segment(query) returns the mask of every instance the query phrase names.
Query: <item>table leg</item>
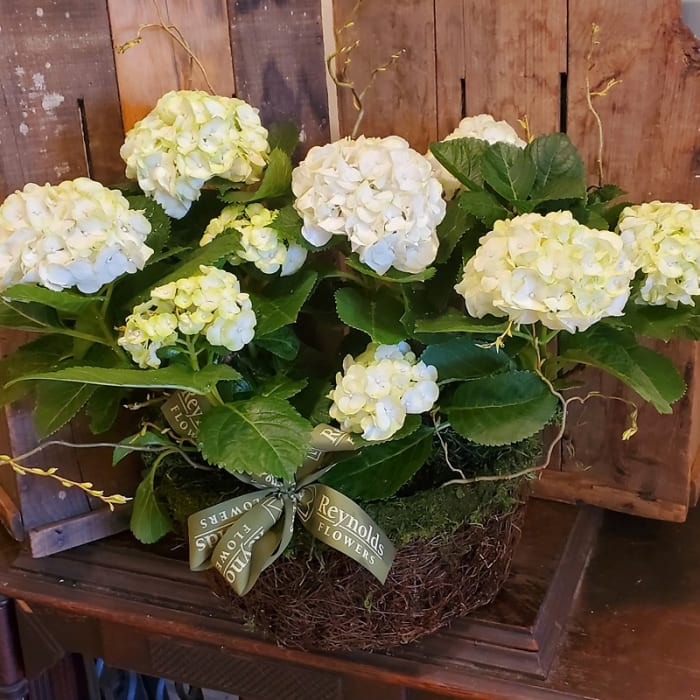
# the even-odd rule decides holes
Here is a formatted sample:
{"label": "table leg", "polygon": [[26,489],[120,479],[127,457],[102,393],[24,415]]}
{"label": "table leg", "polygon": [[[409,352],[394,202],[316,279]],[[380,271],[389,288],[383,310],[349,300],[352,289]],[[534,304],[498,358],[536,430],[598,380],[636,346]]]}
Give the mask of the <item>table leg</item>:
{"label": "table leg", "polygon": [[13,602],[8,598],[0,595],[0,700],[22,700],[26,697],[27,689],[27,682],[24,675],[18,641]]}

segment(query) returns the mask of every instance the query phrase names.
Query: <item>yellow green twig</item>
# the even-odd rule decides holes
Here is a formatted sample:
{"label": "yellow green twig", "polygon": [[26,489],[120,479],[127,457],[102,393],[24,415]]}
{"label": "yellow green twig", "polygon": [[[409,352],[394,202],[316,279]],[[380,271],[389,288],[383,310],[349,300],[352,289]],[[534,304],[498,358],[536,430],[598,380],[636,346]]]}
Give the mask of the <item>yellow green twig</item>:
{"label": "yellow green twig", "polygon": [[206,70],[200,60],[194,53],[181,31],[177,26],[166,22],[161,9],[157,0],[151,0],[154,6],[159,20],[157,23],[139,24],[136,36],[131,40],[115,46],[116,52],[122,54],[140,43],[143,39],[142,35],[144,31],[153,29],[165,31],[171,38],[176,43],[184,50],[188,57],[189,63],[189,72],[188,83],[191,83],[193,68],[195,64],[201,73],[210,93],[214,94],[216,93],[210,81]]}

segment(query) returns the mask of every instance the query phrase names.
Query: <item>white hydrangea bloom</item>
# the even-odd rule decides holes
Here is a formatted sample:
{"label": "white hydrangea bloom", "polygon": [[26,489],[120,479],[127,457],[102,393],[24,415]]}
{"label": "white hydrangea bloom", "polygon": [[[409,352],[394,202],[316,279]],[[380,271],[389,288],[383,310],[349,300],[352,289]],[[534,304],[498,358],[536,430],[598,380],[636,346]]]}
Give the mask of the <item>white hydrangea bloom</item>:
{"label": "white hydrangea bloom", "polygon": [[292,172],[292,187],[296,198],[295,207],[304,220],[302,231],[303,237],[315,246],[325,245],[333,235],[347,236],[353,251],[358,253],[360,260],[379,274],[385,274],[391,267],[404,272],[415,273],[423,271],[434,261],[438,247],[436,228],[445,215],[445,207],[439,182],[433,177],[430,164],[425,157],[412,150],[404,139],[397,136],[382,138],[367,138],[360,136],[357,140],[345,139],[329,144],[312,148],[305,159]]}
{"label": "white hydrangea bloom", "polygon": [[482,237],[476,253],[466,264],[462,280],[455,288],[465,299],[467,311],[471,316],[479,318],[485,315],[506,316],[519,325],[540,322],[552,330],[583,331],[604,317],[621,315],[630,293],[630,284],[636,269],[623,249],[622,240],[616,233],[591,229],[579,224],[567,210],[545,214],[527,214],[495,223],[494,230]]}
{"label": "white hydrangea bloom", "polygon": [[617,228],[622,237],[624,247],[633,262],[645,275],[643,284],[635,301],[640,304],[665,305],[675,308],[680,304],[695,306],[693,297],[700,294],[700,210],[695,210],[689,204],[653,202],[628,207],[623,210]]}
{"label": "white hydrangea bloom", "polygon": [[201,274],[177,280],[153,289],[150,300],[135,307],[127,319],[118,342],[142,368],[150,367],[157,368],[162,363],[156,353],[160,348],[176,345],[180,340],[179,334],[186,335],[203,334],[212,345],[222,346],[233,351],[239,350],[253,339],[256,319],[248,294],[241,292],[239,282],[235,275],[216,268],[202,265],[200,269]]}
{"label": "white hydrangea bloom", "polygon": [[437,372],[435,367],[416,360],[407,343],[403,342],[396,345],[380,345],[373,343],[357,358],[347,355],[343,363],[343,371],[336,374],[336,387],[328,396],[334,401],[329,412],[345,431],[359,433],[367,440],[374,441],[388,439],[403,426],[407,414],[419,414],[430,410],[438,399]]}
{"label": "white hydrangea bloom", "polygon": [[[470,137],[486,141],[490,144],[501,142],[511,144],[521,148],[526,147],[526,142],[519,138],[513,127],[505,121],[497,121],[490,114],[481,114],[463,118],[455,130],[445,137],[444,141]],[[428,152],[427,157],[432,165],[435,177],[439,180],[444,190],[446,199],[451,200],[458,190],[464,189],[463,185],[439,163],[432,153]]]}
{"label": "white hydrangea bloom", "polygon": [[118,191],[109,189],[88,178],[82,177],[55,185],[30,184],[10,195],[0,206],[0,290],[19,283],[36,283],[55,291],[75,286],[84,293],[92,293],[121,275],[141,269],[154,251],[144,243],[151,230],[151,224],[140,211],[132,211],[126,198]]}
{"label": "white hydrangea bloom", "polygon": [[143,191],[162,205],[168,215],[175,218],[182,218],[199,196],[202,185],[214,175],[237,183],[251,184],[258,181],[265,166],[269,145],[267,139],[268,132],[261,124],[257,110],[240,99],[211,95],[202,91],[179,90],[169,92],[160,98],[152,111],[130,129],[119,153],[126,164],[126,177],[137,179]]}
{"label": "white hydrangea bloom", "polygon": [[235,266],[243,262],[251,262],[261,271],[266,274],[273,274],[281,270],[281,276],[288,276],[299,270],[305,261],[307,252],[305,248],[296,244],[289,244],[271,225],[278,214],[278,210],[271,210],[258,203],[246,205],[235,204],[225,207],[219,216],[210,221],[200,241],[200,246],[206,245],[224,231],[234,229],[240,233],[238,246],[228,260]]}

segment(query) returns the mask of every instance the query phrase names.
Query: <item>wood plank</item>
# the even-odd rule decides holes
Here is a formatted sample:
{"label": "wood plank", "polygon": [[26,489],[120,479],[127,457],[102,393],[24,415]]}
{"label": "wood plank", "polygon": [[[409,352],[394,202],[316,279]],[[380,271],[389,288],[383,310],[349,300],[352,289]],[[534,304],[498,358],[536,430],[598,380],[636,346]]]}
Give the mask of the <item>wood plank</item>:
{"label": "wood plank", "polygon": [[301,129],[301,144],[298,153],[301,157],[311,146],[328,142],[330,136],[320,0],[280,0],[262,3],[258,0],[229,0],[230,30],[234,61],[237,96],[260,109],[262,121],[267,126],[275,122],[290,121]]}
{"label": "wood plank", "polygon": [[517,127],[517,119],[527,114],[533,135],[560,130],[560,75],[566,73],[566,4],[556,0],[518,0],[506,3],[492,2],[488,0],[464,0],[466,114],[471,115],[487,112]]}
{"label": "wood plank", "polygon": [[109,25],[104,3],[99,0],[68,0],[40,5],[19,0],[5,0],[0,6],[0,25],[4,29],[0,46],[0,83],[7,112],[1,116],[13,133],[16,145],[3,133],[3,162],[16,156],[16,167],[9,168],[8,189],[20,188],[26,182],[56,182],[88,173],[104,182],[112,182],[121,177],[118,150],[121,141],[118,99],[109,34]]}
{"label": "wood plank", "polygon": [[[429,142],[437,139],[435,12],[433,0],[406,0],[400,3],[365,2],[360,7],[352,28],[343,33],[340,42],[344,47],[359,39],[360,44],[352,53],[348,74],[359,91],[365,87],[373,70],[387,63],[392,53],[403,50],[404,54],[387,70],[379,74],[364,100],[366,114],[359,131],[367,136],[384,136],[396,134],[408,140],[412,147],[420,152],[426,152]],[[350,92],[341,88],[338,94],[341,135],[349,135],[357,118]],[[342,27],[351,16],[355,0],[334,0],[334,14],[336,30]]]}
{"label": "wood plank", "polygon": [[[207,84],[197,66],[190,68],[190,61],[185,51],[161,29],[148,29],[143,32],[142,42],[123,53],[117,52],[115,57],[124,132],[151,110],[160,96],[171,90],[180,89],[207,89]],[[178,28],[203,66],[216,93],[225,96],[232,96],[235,92],[226,0],[157,0],[167,24],[172,24]],[[160,22],[153,0],[107,0],[114,46],[119,46],[136,38],[139,25]]]}
{"label": "wood plank", "polygon": [[464,3],[452,0],[435,0],[436,85],[437,139],[443,138],[452,131],[466,114],[465,37]]}

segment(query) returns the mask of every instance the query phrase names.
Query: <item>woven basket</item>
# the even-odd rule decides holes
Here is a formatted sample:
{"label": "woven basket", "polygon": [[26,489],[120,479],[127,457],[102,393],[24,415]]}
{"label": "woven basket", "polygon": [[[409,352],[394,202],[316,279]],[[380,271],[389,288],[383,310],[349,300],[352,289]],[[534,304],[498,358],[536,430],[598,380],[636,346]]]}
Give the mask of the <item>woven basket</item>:
{"label": "woven basket", "polygon": [[251,591],[242,598],[233,593],[222,578],[212,570],[208,573],[210,584],[216,593],[228,600],[237,613],[241,614],[255,630],[264,632],[281,645],[304,649],[343,650],[382,650],[413,641],[444,626],[455,617],[464,615],[492,601],[508,577],[513,553],[520,536],[525,503],[521,484],[507,512],[492,513],[479,524],[465,523],[449,533],[414,539],[397,547],[396,557],[385,584],[380,583],[368,572],[346,556],[322,545],[279,560],[263,573]]}

